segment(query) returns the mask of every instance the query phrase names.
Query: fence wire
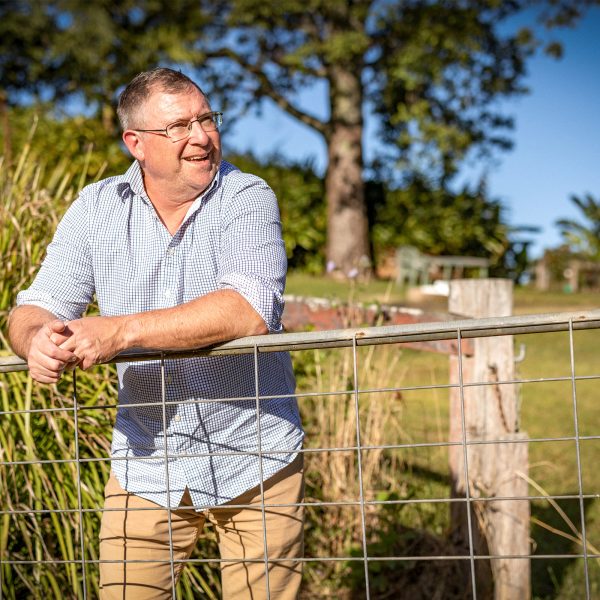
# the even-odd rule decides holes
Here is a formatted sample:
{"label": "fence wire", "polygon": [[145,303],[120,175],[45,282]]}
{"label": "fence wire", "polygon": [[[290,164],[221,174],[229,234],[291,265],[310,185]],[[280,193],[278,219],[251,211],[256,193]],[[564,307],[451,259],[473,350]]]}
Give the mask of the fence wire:
{"label": "fence wire", "polygon": [[[279,396],[260,396],[259,364],[260,353],[287,351],[293,352],[344,349],[352,353],[343,389],[297,390],[298,403],[320,401],[323,406],[351,398],[354,432],[341,444],[311,446],[311,430],[302,452],[306,458],[322,454],[329,456],[354,455],[357,481],[347,481],[348,491],[355,487],[356,496],[332,499],[308,497],[299,505],[320,515],[329,509],[358,510],[359,546],[349,553],[297,557],[297,563],[350,565],[355,584],[367,599],[386,597],[381,588],[381,573],[392,579],[402,566],[428,562],[467,564],[467,588],[471,598],[485,597],[478,572],[483,563],[500,560],[557,562],[583,560],[583,589],[587,600],[595,594],[590,574],[591,563],[600,566],[600,553],[587,537],[586,509],[600,498],[600,489],[584,489],[581,445],[600,441],[599,423],[584,423],[586,434],[582,434],[576,384],[592,383],[597,394],[600,370],[578,375],[573,332],[600,329],[600,310],[571,313],[480,319],[251,337],[229,342],[212,348],[182,352],[126,352],[111,362],[160,360],[162,397],[158,403],[128,404],[128,407],[160,405],[164,428],[165,478],[169,482],[169,458],[246,455],[256,455],[261,476],[260,487],[264,556],[259,559],[243,558],[244,562],[264,563],[268,598],[278,599],[269,589],[269,565],[290,560],[268,556],[266,510],[299,506],[295,503],[266,503],[261,464],[265,455],[290,454],[290,448],[262,448],[260,403]],[[0,469],[37,468],[59,470],[62,466],[75,465],[76,493],[72,507],[54,491],[54,507],[43,505],[43,490],[30,490],[35,501],[29,506],[20,506],[17,490],[3,489],[0,519],[0,598],[14,598],[12,587],[17,579],[34,594],[40,569],[65,565],[78,597],[94,598],[98,586],[90,580],[89,568],[100,564],[93,540],[85,539],[84,520],[114,509],[105,509],[100,505],[86,506],[82,494],[83,469],[110,462],[109,455],[95,456],[86,451],[81,431],[81,413],[93,416],[116,410],[117,401],[81,402],[76,370],[72,375],[73,405],[34,407],[30,403],[14,409],[11,399],[11,384],[6,378],[2,381],[3,403],[0,418],[4,423],[19,416],[28,428],[32,418],[71,415],[73,422],[73,441],[61,440],[63,448],[74,448],[73,456],[42,455],[43,448],[24,448],[25,459],[7,452],[6,433],[11,427],[3,427]],[[167,441],[167,408],[178,403],[166,400],[167,362],[181,358],[249,354],[254,356],[256,420],[258,446],[256,452],[169,453]],[[466,422],[465,396],[468,390],[553,383],[570,385],[569,401],[572,409],[573,435],[478,439],[471,435]],[[540,443],[574,444],[578,492],[548,493],[528,477],[530,493],[518,495],[480,495],[471,484],[472,457],[469,448]],[[560,513],[562,503],[577,502],[579,528],[566,516],[571,532],[553,532],[568,538],[582,551],[541,553],[532,548],[527,554],[498,554],[478,551],[476,538],[481,505],[515,501],[548,503]],[[463,344],[467,339],[562,332],[568,336],[569,373],[488,381],[468,381],[463,375]],[[460,399],[460,439],[412,440],[388,439],[389,431],[374,440],[365,437],[364,406],[374,394],[390,403],[406,394],[449,392],[457,389]],[[399,452],[447,450],[460,449],[465,478],[464,495],[402,496],[394,493],[374,495],[369,489],[373,472],[365,473],[365,459],[373,452],[384,462]],[[381,346],[434,340],[454,340],[458,348],[458,380],[430,384],[362,385],[360,351]],[[370,534],[374,511],[394,510],[397,519],[405,508],[427,506],[464,507],[467,535],[465,552],[449,546],[434,546],[439,552],[423,553],[410,544],[404,553],[381,555]],[[58,529],[61,517],[76,516],[78,528],[71,538],[60,543],[74,546],[73,559],[61,559],[27,546],[16,552],[9,550],[8,536],[20,533],[26,540],[26,533],[36,528],[33,519],[49,519]],[[169,563],[173,582],[180,562],[199,569],[243,559],[193,556],[184,561],[174,556],[171,517],[169,510]],[[11,356],[0,358],[0,373],[8,374],[28,368],[22,360]],[[185,403],[234,402],[241,398],[216,400],[196,399]],[[157,460],[153,457],[118,457],[112,460]],[[28,579],[28,567],[36,567],[36,574]],[[398,565],[390,571],[382,571],[384,564]],[[246,508],[245,504],[229,504],[230,508]],[[171,508],[170,490],[167,490],[167,505]],[[402,522],[393,525],[401,533]],[[361,565],[361,575],[352,565]],[[328,367],[319,363],[317,371]],[[171,597],[177,597],[175,585]],[[383,550],[395,547],[389,543]]]}

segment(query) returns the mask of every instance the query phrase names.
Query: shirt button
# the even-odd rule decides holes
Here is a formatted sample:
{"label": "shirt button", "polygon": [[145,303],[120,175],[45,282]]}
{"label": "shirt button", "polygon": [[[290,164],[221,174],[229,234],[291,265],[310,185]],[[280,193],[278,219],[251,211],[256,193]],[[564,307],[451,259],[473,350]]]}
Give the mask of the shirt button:
{"label": "shirt button", "polygon": [[169,247],[167,250],[167,254],[169,255],[173,255],[175,252],[175,248],[173,247]]}
{"label": "shirt button", "polygon": [[168,374],[170,375],[167,375],[166,379],[166,383],[172,383],[173,379],[172,375]]}
{"label": "shirt button", "polygon": [[180,422],[181,420],[181,416],[178,414],[177,413],[174,417],[174,419],[176,422]]}

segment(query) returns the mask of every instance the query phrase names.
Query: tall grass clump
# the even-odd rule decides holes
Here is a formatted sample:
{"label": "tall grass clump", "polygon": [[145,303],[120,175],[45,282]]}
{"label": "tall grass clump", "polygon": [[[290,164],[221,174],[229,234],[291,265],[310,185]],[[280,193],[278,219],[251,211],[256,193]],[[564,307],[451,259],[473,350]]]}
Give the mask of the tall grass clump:
{"label": "tall grass clump", "polygon": [[[356,372],[351,349],[305,351],[294,356],[300,394],[299,403],[307,435],[305,460],[308,503],[324,503],[307,509],[306,556],[313,559],[306,564],[304,599],[327,598],[350,599],[366,597],[363,555],[363,525],[360,507],[356,505],[362,496],[367,505],[365,510],[364,536],[369,557],[394,557],[456,554],[448,539],[448,511],[393,502],[418,497],[431,497],[430,483],[413,476],[412,469],[417,467],[417,458],[406,451],[388,447],[411,441],[411,432],[406,430],[406,408],[402,393],[396,390],[384,391],[404,384],[413,365],[410,351],[405,352],[396,345],[363,348],[357,353]],[[460,585],[465,579],[464,562],[447,561],[436,565],[426,561],[382,561],[369,564],[369,589],[372,598],[464,598],[465,588]],[[357,447],[360,436],[361,447],[369,447],[360,453],[360,478]],[[441,495],[450,493],[447,481],[442,487]],[[328,557],[338,557],[346,560],[320,560]]]}
{"label": "tall grass clump", "polygon": [[[3,561],[35,561],[32,565],[2,563],[2,596],[8,598],[81,597],[83,592],[83,571],[77,561],[97,559],[98,517],[94,512],[84,512],[83,523],[79,524],[79,508],[92,510],[102,505],[103,486],[110,465],[104,460],[109,452],[110,411],[89,410],[78,413],[78,436],[75,435],[75,420],[70,377],[53,386],[36,385],[23,371],[5,374],[0,381],[0,400],[3,413],[0,423],[0,438],[2,513],[0,525],[0,555]],[[11,164],[0,157],[0,242],[3,270],[0,280],[0,352],[4,355],[11,354],[5,335],[8,314],[15,301],[16,293],[29,284],[43,258],[45,250],[60,219],[81,186],[100,176],[103,168],[92,174],[87,170],[91,148],[82,167],[75,173],[66,157],[53,166],[44,164],[43,155],[34,148],[31,135]],[[79,391],[90,406],[102,404],[106,398],[114,397],[112,369],[103,366],[96,374],[79,373]],[[88,565],[87,590],[93,595],[98,588],[94,565]],[[78,451],[82,457],[93,459],[79,469],[75,459]],[[80,540],[82,532],[86,545],[82,556]],[[81,483],[81,500],[78,495],[78,479]]]}

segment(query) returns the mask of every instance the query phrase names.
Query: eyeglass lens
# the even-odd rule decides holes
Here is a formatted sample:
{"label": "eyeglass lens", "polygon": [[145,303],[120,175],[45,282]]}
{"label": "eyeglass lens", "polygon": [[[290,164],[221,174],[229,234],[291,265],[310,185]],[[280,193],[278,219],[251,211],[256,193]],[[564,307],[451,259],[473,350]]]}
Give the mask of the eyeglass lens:
{"label": "eyeglass lens", "polygon": [[222,123],[222,114],[215,112],[204,115],[199,118],[193,119],[189,121],[180,121],[170,124],[166,129],[167,135],[172,139],[176,140],[188,137],[191,133],[193,123],[198,122],[204,131],[215,131]]}

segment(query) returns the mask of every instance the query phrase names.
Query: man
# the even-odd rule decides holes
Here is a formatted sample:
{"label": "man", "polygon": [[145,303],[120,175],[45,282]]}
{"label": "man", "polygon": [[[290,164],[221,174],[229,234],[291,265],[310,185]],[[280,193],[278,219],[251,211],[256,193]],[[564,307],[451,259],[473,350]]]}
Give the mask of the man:
{"label": "man", "polygon": [[[182,73],[162,68],[137,75],[120,96],[118,110],[125,146],[136,160],[125,174],[87,186],[62,219],[32,287],[20,293],[9,323],[9,336],[15,352],[27,360],[32,378],[43,383],[57,382],[64,370],[78,365],[85,370],[131,348],[175,350],[196,348],[244,336],[280,331],[286,264],[276,197],[262,179],[241,172],[221,158],[220,113],[213,112],[202,90]],[[290,358],[287,353],[259,354],[257,375],[254,355],[203,358],[118,364],[119,404],[112,444],[112,472],[106,487],[100,541],[100,573],[101,598],[168,598],[206,520],[215,524],[221,555],[224,598],[297,598],[300,582],[302,543],[303,470],[300,449],[303,437],[296,403]],[[80,318],[95,295],[102,316]],[[256,393],[262,398],[257,416]],[[265,525],[267,548],[262,544]]]}

